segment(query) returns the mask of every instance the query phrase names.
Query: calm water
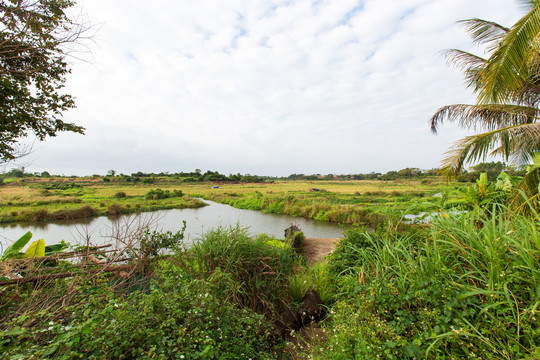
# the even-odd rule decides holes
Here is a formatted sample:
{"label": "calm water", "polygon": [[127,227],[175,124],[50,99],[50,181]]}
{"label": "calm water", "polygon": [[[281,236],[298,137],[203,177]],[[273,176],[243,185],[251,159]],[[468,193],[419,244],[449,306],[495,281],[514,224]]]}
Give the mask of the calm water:
{"label": "calm water", "polygon": [[209,206],[197,209],[177,209],[143,213],[139,215],[126,215],[118,217],[99,217],[82,220],[60,221],[49,223],[14,224],[0,227],[0,236],[1,252],[10,244],[29,230],[33,233],[32,240],[45,239],[46,244],[54,244],[63,239],[72,243],[83,243],[88,236],[94,245],[109,242],[112,235],[119,233],[129,233],[129,231],[141,226],[149,225],[152,229],[175,232],[182,228],[182,221],[186,221],[185,239],[190,242],[197,238],[204,232],[219,226],[234,226],[239,225],[247,228],[251,234],[265,233],[280,238],[284,238],[284,230],[293,223],[297,224],[307,237],[340,237],[342,230],[338,225],[301,218],[292,217],[284,215],[266,214],[257,211],[236,209],[230,206],[209,201],[205,201]]}

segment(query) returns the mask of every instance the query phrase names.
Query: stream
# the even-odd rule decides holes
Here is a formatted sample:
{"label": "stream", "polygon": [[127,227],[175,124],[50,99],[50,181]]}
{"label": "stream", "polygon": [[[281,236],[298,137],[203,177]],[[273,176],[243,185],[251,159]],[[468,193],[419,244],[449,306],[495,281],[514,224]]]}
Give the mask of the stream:
{"label": "stream", "polygon": [[110,242],[111,237],[120,234],[127,234],[140,227],[148,226],[153,230],[177,232],[182,229],[183,221],[186,221],[185,242],[189,244],[205,232],[217,227],[239,226],[247,228],[248,232],[253,235],[264,233],[279,238],[284,238],[284,230],[292,224],[297,224],[307,237],[322,238],[334,238],[342,236],[342,228],[337,224],[284,215],[271,214],[250,210],[237,209],[230,206],[206,200],[201,200],[209,205],[204,207],[195,209],[176,209],[117,216],[113,217],[104,216],[82,219],[37,223],[26,223],[8,224],[0,226],[0,254],[8,246],[29,230],[33,233],[32,240],[44,239],[47,245],[59,243],[62,239],[70,243],[83,244],[89,239],[94,244],[102,244]]}

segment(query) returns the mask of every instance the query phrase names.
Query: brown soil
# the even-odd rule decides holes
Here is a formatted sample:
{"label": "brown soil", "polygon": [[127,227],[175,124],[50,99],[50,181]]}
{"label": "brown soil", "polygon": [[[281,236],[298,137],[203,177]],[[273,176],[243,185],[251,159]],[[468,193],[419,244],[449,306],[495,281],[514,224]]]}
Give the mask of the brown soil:
{"label": "brown soil", "polygon": [[309,353],[309,349],[323,342],[324,342],[326,334],[323,329],[320,328],[320,324],[316,323],[312,323],[300,329],[298,333],[293,333],[286,346],[285,347],[284,352],[289,360],[302,360],[310,358],[305,353]]}
{"label": "brown soil", "polygon": [[340,238],[306,238],[304,249],[306,258],[309,266],[321,260],[326,256],[335,250],[336,245]]}

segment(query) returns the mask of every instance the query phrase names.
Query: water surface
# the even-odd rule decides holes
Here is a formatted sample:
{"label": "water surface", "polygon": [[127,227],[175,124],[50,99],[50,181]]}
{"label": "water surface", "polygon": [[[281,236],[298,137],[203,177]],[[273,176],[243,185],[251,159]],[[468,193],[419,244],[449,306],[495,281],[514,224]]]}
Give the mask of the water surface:
{"label": "water surface", "polygon": [[17,224],[10,224],[0,227],[0,236],[1,252],[10,244],[29,230],[33,233],[33,240],[44,238],[47,244],[54,244],[63,239],[71,243],[83,244],[88,239],[95,244],[107,243],[113,234],[122,233],[128,233],[138,227],[149,225],[152,229],[175,232],[181,229],[186,220],[185,238],[188,243],[199,237],[202,233],[219,226],[234,226],[239,225],[247,228],[251,234],[265,233],[280,238],[284,238],[284,230],[293,223],[298,225],[307,237],[341,237],[342,229],[336,224],[285,215],[267,214],[258,211],[237,209],[230,206],[204,200],[209,205],[198,209],[176,209],[142,213],[138,215],[124,215],[117,217],[109,217],[105,216],[82,219],[41,223]]}

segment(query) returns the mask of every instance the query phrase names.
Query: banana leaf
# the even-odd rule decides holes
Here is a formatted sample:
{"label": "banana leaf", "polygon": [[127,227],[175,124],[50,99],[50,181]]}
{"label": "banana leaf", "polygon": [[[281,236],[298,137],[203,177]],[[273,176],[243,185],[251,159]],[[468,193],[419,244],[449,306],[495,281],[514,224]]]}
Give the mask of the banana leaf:
{"label": "banana leaf", "polygon": [[25,258],[41,257],[45,256],[45,244],[44,239],[39,239],[41,240],[35,241],[29,246],[24,255]]}
{"label": "banana leaf", "polygon": [[45,256],[48,256],[53,254],[58,253],[68,248],[70,246],[63,240],[61,240],[61,242],[56,244],[45,246]]}
{"label": "banana leaf", "polygon": [[20,250],[23,249],[30,240],[32,236],[32,232],[28,232],[25,234],[6,249],[0,259],[0,261],[3,261],[18,257],[19,253]]}

